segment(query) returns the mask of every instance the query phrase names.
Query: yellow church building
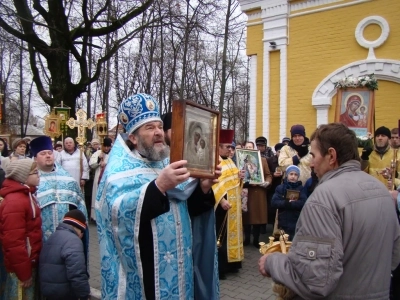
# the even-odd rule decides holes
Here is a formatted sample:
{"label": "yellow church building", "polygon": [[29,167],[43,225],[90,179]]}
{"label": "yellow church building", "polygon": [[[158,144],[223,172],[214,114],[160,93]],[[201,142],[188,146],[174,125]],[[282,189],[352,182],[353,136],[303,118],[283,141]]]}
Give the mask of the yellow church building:
{"label": "yellow church building", "polygon": [[374,73],[378,81],[379,89],[375,91],[375,109],[374,128],[385,126],[391,128],[397,127],[400,111],[400,0],[239,0],[241,9],[247,16],[247,54],[250,58],[250,115],[249,138],[254,141],[257,136],[264,135],[272,146],[286,136],[290,136],[290,127],[295,124],[304,124],[308,137],[318,125],[335,121],[337,93],[334,83],[346,77],[357,77]]}

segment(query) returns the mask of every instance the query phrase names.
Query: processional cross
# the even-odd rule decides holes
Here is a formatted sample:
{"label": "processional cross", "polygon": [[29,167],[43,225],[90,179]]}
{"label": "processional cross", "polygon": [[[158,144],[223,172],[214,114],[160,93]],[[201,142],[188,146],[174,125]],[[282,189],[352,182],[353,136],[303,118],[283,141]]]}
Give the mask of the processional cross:
{"label": "processional cross", "polygon": [[86,135],[85,128],[92,129],[96,124],[91,118],[87,119],[87,113],[81,109],[79,109],[76,113],[77,118],[75,121],[75,119],[71,117],[66,123],[71,129],[78,128],[78,135],[76,139],[76,140],[81,147],[83,146],[87,139],[86,140]]}
{"label": "processional cross", "polygon": [[[76,139],[80,147],[80,175],[82,179],[83,167],[82,159],[83,157],[83,146],[87,139],[86,140],[86,135],[85,128],[87,128],[92,129],[96,124],[91,118],[87,119],[87,113],[81,109],[79,109],[76,113],[77,118],[75,121],[75,119],[71,117],[66,123],[71,129],[76,128],[78,129],[78,135]],[[82,185],[81,188],[84,194],[84,190]]]}

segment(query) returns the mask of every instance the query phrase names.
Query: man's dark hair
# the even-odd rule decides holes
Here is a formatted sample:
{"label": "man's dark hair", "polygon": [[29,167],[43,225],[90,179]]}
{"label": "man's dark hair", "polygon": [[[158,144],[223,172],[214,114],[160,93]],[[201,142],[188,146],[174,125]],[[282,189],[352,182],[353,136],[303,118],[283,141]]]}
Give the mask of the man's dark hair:
{"label": "man's dark hair", "polygon": [[399,128],[394,128],[391,130],[391,134],[399,134]]}
{"label": "man's dark hair", "polygon": [[339,166],[346,162],[350,160],[360,160],[358,149],[358,144],[356,136],[354,132],[342,123],[329,123],[331,124],[322,125],[317,128],[315,132],[311,135],[310,139],[311,141],[315,140],[317,142],[318,148],[322,156],[328,155],[328,149],[331,148],[335,149],[337,155],[337,159]]}

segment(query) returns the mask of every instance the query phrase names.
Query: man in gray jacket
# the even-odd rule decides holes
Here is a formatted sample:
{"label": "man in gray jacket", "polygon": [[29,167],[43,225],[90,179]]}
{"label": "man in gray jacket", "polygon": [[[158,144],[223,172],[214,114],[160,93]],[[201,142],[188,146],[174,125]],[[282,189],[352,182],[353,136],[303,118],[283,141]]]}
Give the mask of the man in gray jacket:
{"label": "man in gray jacket", "polygon": [[386,187],[375,178],[361,171],[355,133],[340,122],[320,126],[311,137],[311,154],[313,158],[311,164],[319,179],[319,184],[307,201],[302,211],[296,227],[296,234],[289,254],[274,253],[264,255],[259,262],[260,273],[266,276],[271,276],[274,281],[284,285],[296,293],[300,299],[389,299],[391,271],[396,268],[400,261],[400,232],[393,201]]}

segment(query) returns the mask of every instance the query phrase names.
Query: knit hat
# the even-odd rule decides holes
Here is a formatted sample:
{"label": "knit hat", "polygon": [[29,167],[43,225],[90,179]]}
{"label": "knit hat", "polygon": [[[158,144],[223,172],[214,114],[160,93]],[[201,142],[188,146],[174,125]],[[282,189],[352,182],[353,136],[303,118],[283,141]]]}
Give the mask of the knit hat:
{"label": "knit hat", "polygon": [[257,137],[255,141],[255,144],[258,145],[262,145],[267,146],[267,138],[263,137],[265,136],[259,136],[261,137]]}
{"label": "knit hat", "polygon": [[168,113],[162,115],[161,118],[163,122],[163,128],[164,132],[172,128],[172,112],[168,112]]}
{"label": "knit hat", "polygon": [[33,156],[36,157],[39,152],[46,150],[53,150],[52,142],[50,137],[46,136],[40,136],[40,137],[33,139],[30,144],[30,151]]}
{"label": "knit hat", "polygon": [[286,143],[290,142],[290,138],[289,137],[285,137],[282,139],[282,143],[288,142]]}
{"label": "knit hat", "polygon": [[286,172],[287,176],[290,172],[294,172],[293,171],[297,173],[298,176],[300,176],[300,171],[299,167],[298,167],[294,165],[289,165],[291,166],[287,167]]}
{"label": "knit hat", "polygon": [[27,141],[23,139],[17,139],[13,141],[12,146],[12,150],[15,150],[20,144],[24,144],[25,146],[27,145]]}
{"label": "knit hat", "polygon": [[235,149],[236,148],[236,144],[233,140],[231,146]]}
{"label": "knit hat", "polygon": [[290,133],[291,131],[291,137],[294,138],[292,137],[296,134],[302,135],[301,136],[305,137],[306,133],[305,134],[305,129],[303,125],[297,124],[298,125],[293,125],[291,128]]}
{"label": "knit hat", "polygon": [[35,162],[31,159],[18,159],[20,160],[15,160],[10,162],[10,163],[6,169],[6,175],[5,177],[16,181],[25,184],[28,178],[31,171],[32,165]]}
{"label": "knit hat", "polygon": [[391,132],[389,128],[383,126],[378,128],[377,128],[374,134],[375,137],[380,134],[383,135],[387,136],[390,140],[391,138]]}
{"label": "knit hat", "polygon": [[274,148],[276,152],[277,151],[280,151],[281,150],[284,145],[285,147],[285,144],[283,143],[277,143]]}
{"label": "knit hat", "polygon": [[70,225],[79,229],[83,232],[86,230],[86,218],[82,211],[81,211],[77,209],[73,209],[66,213],[63,219],[63,223],[69,224]]}
{"label": "knit hat", "polygon": [[103,146],[107,147],[111,147],[112,146],[112,142],[111,138],[105,137],[103,141]]}

